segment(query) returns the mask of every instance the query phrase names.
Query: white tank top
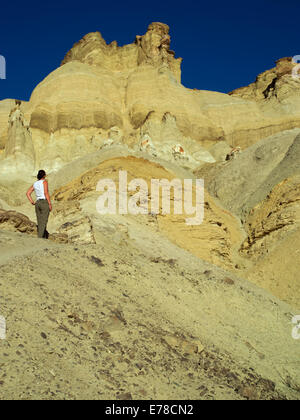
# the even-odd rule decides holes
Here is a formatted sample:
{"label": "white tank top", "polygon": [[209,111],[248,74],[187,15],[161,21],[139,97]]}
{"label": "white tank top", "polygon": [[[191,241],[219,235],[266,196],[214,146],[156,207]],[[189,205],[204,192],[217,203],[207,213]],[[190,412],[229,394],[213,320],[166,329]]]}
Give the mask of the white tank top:
{"label": "white tank top", "polygon": [[36,181],[33,186],[36,194],[36,199],[38,200],[42,199],[46,199],[44,191],[44,185],[43,185],[45,180],[38,180],[40,181]]}

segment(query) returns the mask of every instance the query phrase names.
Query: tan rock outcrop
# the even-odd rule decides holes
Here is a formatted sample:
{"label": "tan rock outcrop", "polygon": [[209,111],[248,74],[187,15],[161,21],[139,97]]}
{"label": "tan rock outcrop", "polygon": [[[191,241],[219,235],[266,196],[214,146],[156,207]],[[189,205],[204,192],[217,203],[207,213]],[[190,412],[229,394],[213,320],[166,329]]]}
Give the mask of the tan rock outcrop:
{"label": "tan rock outcrop", "polygon": [[288,130],[296,127],[300,127],[300,117],[299,113],[300,107],[300,74],[297,65],[290,56],[276,61],[276,67],[259,74],[256,81],[248,86],[237,89],[228,94],[233,98],[239,97],[246,100],[254,101],[258,104],[262,120],[261,128],[257,129],[258,138],[253,142],[253,133],[249,132],[249,138],[243,138],[245,130],[241,130],[240,135],[241,139],[238,145],[246,147],[254,143],[261,138],[270,136],[284,130]]}
{"label": "tan rock outcrop", "polygon": [[95,243],[92,224],[88,216],[82,214],[79,201],[69,201],[64,203],[56,203],[53,210],[53,214],[55,219],[55,223],[58,227],[58,232],[67,236],[69,243],[84,244],[82,245]]}
{"label": "tan rock outcrop", "polygon": [[[267,99],[275,98],[280,101],[288,96],[297,96],[297,92],[294,91],[295,87],[299,91],[300,87],[296,80],[291,77],[293,70],[298,65],[293,61],[292,57],[285,57],[287,58],[282,58],[276,61],[276,67],[266,71],[258,75],[255,82],[247,86],[239,88],[229,93],[229,95],[236,95],[246,99],[258,101],[263,101]],[[299,75],[300,77],[300,70]]]}
{"label": "tan rock outcrop", "polygon": [[300,171],[299,163],[300,157],[300,129],[294,129],[283,132],[262,140],[237,155],[236,159],[230,161],[207,165],[194,172],[197,177],[205,179],[206,186],[211,195],[219,199],[226,208],[244,220],[252,209],[257,205],[264,200],[274,187],[285,179],[293,176]]}
{"label": "tan rock outcrop", "polygon": [[135,70],[138,66],[145,65],[150,65],[156,67],[163,65],[167,66],[179,82],[181,81],[181,71],[180,67],[182,59],[175,59],[175,53],[170,50],[170,38],[168,25],[158,22],[154,22],[149,25],[147,32],[144,36],[136,36],[136,41],[132,44],[119,47],[116,41],[112,42],[111,44],[107,45],[100,32],[91,33],[87,35],[75,45],[67,54],[62,62],[63,65],[69,62],[76,61],[103,68],[110,71],[126,71]]}
{"label": "tan rock outcrop", "polygon": [[23,106],[24,102],[15,100],[16,99],[6,99],[1,101],[0,102],[0,158],[3,153],[7,140],[7,139],[9,124],[9,116],[11,112],[12,109],[15,108],[16,104],[18,103],[22,104],[21,107]]}
{"label": "tan rock outcrop", "polygon": [[251,210],[245,224],[248,236],[242,247],[241,251],[247,255],[257,258],[270,252],[273,246],[277,246],[279,240],[283,237],[300,228],[300,175],[287,179],[276,185],[267,198]]}
{"label": "tan rock outcrop", "polygon": [[13,231],[17,231],[23,233],[32,234],[36,234],[37,230],[36,224],[30,220],[27,216],[18,212],[12,211],[7,211],[0,208],[0,225],[1,229]]}
{"label": "tan rock outcrop", "polygon": [[[179,145],[184,149],[185,159],[180,159],[178,163],[182,166],[194,168],[206,162],[213,162],[213,158],[205,150],[222,141],[233,147],[239,146],[243,149],[260,140],[281,131],[300,126],[299,96],[300,80],[293,78],[291,73],[294,65],[290,59],[279,60],[275,69],[270,70],[259,76],[256,83],[246,88],[226,94],[185,88],[181,83],[181,58],[176,58],[170,47],[169,26],[156,22],[150,25],[145,35],[137,36],[134,43],[120,47],[115,41],[108,45],[99,32],[88,34],[67,53],[61,67],[52,73],[37,86],[24,110],[25,117],[29,122],[33,144],[36,153],[35,168],[43,167],[48,171],[57,169],[69,162],[117,142],[125,144],[133,151],[139,148],[145,136],[149,136],[154,147],[148,152],[168,160],[174,160],[173,148]],[[5,141],[5,123],[2,123],[2,142],[2,148]]]}
{"label": "tan rock outcrop", "polygon": [[[261,74],[253,85],[228,94],[187,89],[180,83],[180,62],[170,49],[169,26],[153,22],[144,36],[137,36],[133,44],[119,47],[115,41],[108,46],[100,33],[88,34],[67,54],[61,66],[36,87],[28,104],[0,101],[0,257],[2,291],[1,317],[8,321],[7,339],[3,341],[6,361],[0,384],[0,391],[13,398],[43,398],[48,395],[58,398],[110,398],[113,394],[117,399],[154,398],[159,395],[166,399],[182,398],[235,399],[298,399],[300,386],[298,345],[290,333],[298,329],[292,318],[300,306],[300,166],[300,124],[299,79],[290,77],[294,66],[290,59],[278,60],[276,68]],[[186,219],[194,217],[184,207],[175,215],[173,209],[179,200],[172,188],[170,194],[170,214],[164,214],[161,193],[158,213],[151,208],[152,180],[175,180],[203,178],[205,182],[204,219],[201,225],[188,225]],[[114,180],[119,205],[119,172],[127,171],[128,183],[134,179],[146,182],[147,193],[137,200],[139,185],[124,193],[129,201],[144,211],[140,214],[112,214],[102,214],[96,205],[101,193],[96,187],[100,179]],[[33,208],[24,195],[41,166],[47,170],[53,207],[49,220],[50,239],[60,244],[38,239]],[[18,380],[25,367],[29,374]],[[56,394],[49,387],[49,377]]]}
{"label": "tan rock outcrop", "polygon": [[0,157],[4,150],[7,139],[8,120],[10,112],[16,101],[8,99],[0,101]]}
{"label": "tan rock outcrop", "polygon": [[237,156],[235,160],[208,165],[199,169],[194,173],[199,177],[204,177],[209,192],[221,201],[226,208],[240,217],[247,235],[246,239],[241,245],[240,253],[243,258],[244,272],[243,276],[261,287],[269,290],[281,299],[299,308],[300,299],[298,273],[300,269],[299,249],[300,227],[300,138],[299,129],[293,129],[260,141]]}
{"label": "tan rock outcrop", "polygon": [[[37,234],[37,225],[28,218],[28,217],[21,213],[14,211],[7,211],[0,208],[0,230],[7,231],[18,232],[36,236]],[[49,240],[51,240],[60,243],[65,243],[69,242],[68,237],[65,233],[59,232],[61,233],[53,233],[49,235]]]}
{"label": "tan rock outcrop", "polygon": [[[161,199],[160,201],[160,213],[157,217],[157,228],[174,243],[199,257],[222,267],[233,268],[236,264],[237,252],[244,235],[237,219],[228,212],[216,205],[207,192],[205,198],[205,215],[203,224],[196,226],[187,226],[186,222],[187,214],[179,215],[174,214],[172,208],[174,201],[174,193],[172,189],[171,194],[171,214],[162,215]],[[78,200],[87,200],[94,201],[94,208],[100,193],[96,193],[96,186],[100,179],[110,179],[115,182],[118,190],[119,178],[119,170],[126,170],[128,175],[128,184],[132,179],[141,178],[147,182],[148,188],[148,203],[142,204],[148,207],[148,215],[152,215],[149,203],[151,199],[151,179],[165,179],[172,180],[176,178],[175,174],[167,170],[160,165],[146,160],[133,157],[111,159],[106,161],[67,184],[57,189],[53,195],[54,202],[65,203],[71,203]],[[142,215],[133,217],[141,219],[141,223],[145,222]],[[135,193],[128,192],[128,198]]]}
{"label": "tan rock outcrop", "polygon": [[299,254],[300,244],[300,175],[287,179],[276,185],[268,197],[253,209],[250,213],[245,225],[248,236],[241,249],[241,253],[247,257],[251,263],[251,267],[245,273],[246,278],[259,285],[269,290],[275,295],[281,299],[286,301],[298,308],[300,307],[300,294],[299,290],[300,282],[299,278],[300,262]]}
{"label": "tan rock outcrop", "polygon": [[27,169],[25,170],[33,170],[35,166],[35,153],[33,144],[31,131],[29,127],[29,123],[25,120],[24,115],[21,109],[21,103],[19,102],[11,111],[9,117],[7,139],[4,152],[5,162],[2,162],[6,168],[6,171]]}

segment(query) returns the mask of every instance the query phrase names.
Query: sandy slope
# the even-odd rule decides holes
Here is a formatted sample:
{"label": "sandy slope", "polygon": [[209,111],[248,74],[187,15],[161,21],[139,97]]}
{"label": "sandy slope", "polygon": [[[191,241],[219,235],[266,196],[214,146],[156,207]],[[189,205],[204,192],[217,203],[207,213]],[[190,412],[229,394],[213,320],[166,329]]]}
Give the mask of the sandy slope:
{"label": "sandy slope", "polygon": [[[274,261],[279,261],[280,247],[251,266],[237,269],[236,273],[245,273],[252,281],[291,302],[292,307],[265,291],[217,265],[230,268],[238,261],[236,248],[244,238],[238,219],[223,208],[207,194],[205,221],[201,229],[186,229],[184,221],[167,216],[100,216],[96,211],[95,187],[98,180],[107,177],[114,179],[120,169],[126,169],[131,177],[184,177],[188,174],[176,166],[165,166],[164,162],[146,160],[142,157],[125,159],[126,152],[114,160],[114,152],[108,151],[107,155],[81,158],[76,165],[67,166],[49,178],[54,198],[61,200],[53,207],[79,200],[82,211],[92,222],[96,245],[59,244],[18,233],[0,230],[0,312],[7,320],[7,339],[0,342],[0,399],[27,399],[97,399],[131,398],[138,399],[300,399],[299,342],[292,338],[292,320],[298,300],[290,301],[298,283],[284,284],[279,277],[285,275],[284,268],[273,273]],[[19,210],[35,221],[34,208],[22,198],[18,208],[1,198],[3,208]],[[62,221],[52,213],[49,224],[50,232],[56,231]],[[293,242],[287,242],[285,264],[293,254],[287,254],[292,243],[297,251],[297,233]],[[24,185],[18,185],[17,193],[23,194]],[[263,221],[264,209],[258,219]],[[294,280],[293,271],[288,279]]]}
{"label": "sandy slope", "polygon": [[213,165],[208,165],[196,172],[197,176],[204,177],[209,192],[218,198],[227,209],[241,218],[247,237],[241,248],[241,254],[246,257],[242,276],[265,288],[295,308],[300,309],[299,275],[300,265],[299,253],[300,203],[300,141],[299,128],[282,132],[262,140],[244,151],[234,160]]}
{"label": "sandy slope", "polygon": [[102,219],[97,228],[97,234],[102,244],[81,246],[63,245],[36,239],[22,234],[0,231],[1,250],[6,249],[6,253],[1,253],[0,289],[1,293],[0,312],[7,320],[7,339],[0,342],[0,399],[124,398],[147,399],[165,398],[194,399],[289,398],[300,398],[299,343],[291,338],[292,309],[261,289],[189,254],[146,226],[141,230],[134,220],[127,219],[120,226],[120,220]]}

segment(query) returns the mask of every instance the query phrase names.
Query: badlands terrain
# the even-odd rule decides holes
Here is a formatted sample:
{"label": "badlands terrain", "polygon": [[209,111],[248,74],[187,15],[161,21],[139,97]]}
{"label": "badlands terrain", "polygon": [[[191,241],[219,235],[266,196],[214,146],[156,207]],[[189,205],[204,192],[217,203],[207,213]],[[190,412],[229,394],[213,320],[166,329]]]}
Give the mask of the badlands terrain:
{"label": "badlands terrain", "polygon": [[[293,317],[300,313],[300,79],[291,75],[296,65],[290,57],[277,60],[274,68],[261,73],[253,84],[226,94],[186,88],[181,84],[181,61],[170,48],[169,26],[155,22],[130,45],[107,44],[99,32],[88,34],[67,53],[60,66],[35,88],[28,102],[12,99],[0,100],[0,315],[6,319],[6,338],[0,341],[0,399],[289,399],[300,399],[300,341],[292,337]],[[96,188],[101,179],[111,179],[118,185],[119,171],[127,171],[129,181],[141,177],[149,187],[152,179],[205,179],[204,218],[202,225],[186,225],[186,214],[154,214],[151,210],[139,215],[99,214],[95,205],[100,195]],[[48,225],[49,241],[37,239],[34,207],[26,199],[26,191],[34,182],[37,171],[43,168],[47,172],[53,206]]]}

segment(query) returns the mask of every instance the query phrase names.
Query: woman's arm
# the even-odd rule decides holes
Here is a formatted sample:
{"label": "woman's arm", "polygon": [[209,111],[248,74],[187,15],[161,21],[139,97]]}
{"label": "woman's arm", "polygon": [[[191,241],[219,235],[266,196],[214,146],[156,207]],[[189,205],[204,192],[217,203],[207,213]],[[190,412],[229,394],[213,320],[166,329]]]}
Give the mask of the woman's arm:
{"label": "woman's arm", "polygon": [[28,199],[32,205],[35,205],[35,202],[33,201],[31,196],[34,190],[33,186],[31,186],[27,192],[26,195]]}
{"label": "woman's arm", "polygon": [[52,211],[52,206],[49,193],[48,186],[48,182],[45,180],[43,184],[44,186],[44,190],[45,196],[48,202],[50,211]]}

